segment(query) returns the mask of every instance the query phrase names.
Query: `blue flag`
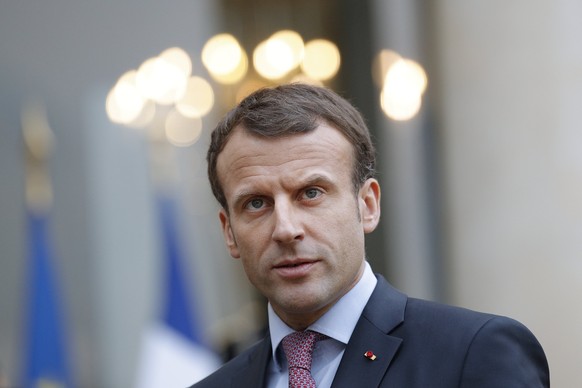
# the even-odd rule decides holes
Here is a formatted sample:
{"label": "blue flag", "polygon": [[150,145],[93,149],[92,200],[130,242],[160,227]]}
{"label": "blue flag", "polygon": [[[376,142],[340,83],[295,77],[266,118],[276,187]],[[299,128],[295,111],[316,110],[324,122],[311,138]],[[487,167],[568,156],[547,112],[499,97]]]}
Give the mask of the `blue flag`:
{"label": "blue flag", "polygon": [[195,343],[201,344],[204,342],[200,334],[200,329],[197,317],[194,313],[193,309],[187,288],[187,284],[184,278],[185,272],[182,267],[181,261],[183,257],[178,234],[176,210],[175,203],[171,198],[160,195],[158,198],[158,206],[162,230],[165,262],[164,295],[163,320],[168,326]]}
{"label": "blue flag", "polygon": [[72,386],[65,340],[61,308],[53,265],[53,256],[48,235],[48,218],[46,214],[37,214],[29,211],[28,216],[29,253],[28,270],[28,276],[25,283],[28,291],[27,300],[27,315],[25,321],[26,329],[23,386],[27,388],[47,386],[68,388]]}
{"label": "blue flag", "polygon": [[198,310],[191,299],[192,295],[189,291],[186,276],[193,280],[195,276],[184,269],[184,257],[180,240],[176,203],[170,196],[158,195],[156,202],[160,224],[161,242],[163,247],[162,258],[164,275],[162,288],[163,298],[162,314],[149,328],[145,333],[141,358],[136,381],[136,388],[183,387],[188,386],[205,377],[219,367],[221,362],[218,356],[206,347],[199,324],[197,312]]}

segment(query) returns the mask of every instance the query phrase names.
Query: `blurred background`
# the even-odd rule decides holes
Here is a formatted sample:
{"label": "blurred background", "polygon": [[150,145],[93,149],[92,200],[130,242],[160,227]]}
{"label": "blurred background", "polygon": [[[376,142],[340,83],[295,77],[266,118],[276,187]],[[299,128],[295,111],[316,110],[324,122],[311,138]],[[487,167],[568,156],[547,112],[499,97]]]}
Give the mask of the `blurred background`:
{"label": "blurred background", "polygon": [[579,117],[582,98],[582,2],[565,0],[543,1],[300,0],[92,1],[55,0],[47,1],[0,2],[0,387],[168,387],[188,385],[259,338],[265,326],[265,303],[247,283],[239,262],[231,259],[223,245],[215,203],[207,183],[205,155],[209,134],[218,119],[243,96],[257,87],[300,80],[329,86],[354,103],[366,117],[378,147],[383,214],[381,227],[368,238],[368,256],[374,270],[410,295],[509,316],[524,322],[537,336],[547,353],[554,387],[582,387],[579,364],[582,357],[582,131]]}

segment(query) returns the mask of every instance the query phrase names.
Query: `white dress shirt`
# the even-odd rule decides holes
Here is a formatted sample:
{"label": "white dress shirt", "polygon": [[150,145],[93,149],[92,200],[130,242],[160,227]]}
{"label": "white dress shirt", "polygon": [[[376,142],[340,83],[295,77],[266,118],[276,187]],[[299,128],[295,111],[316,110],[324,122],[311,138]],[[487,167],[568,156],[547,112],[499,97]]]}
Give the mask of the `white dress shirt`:
{"label": "white dress shirt", "polygon": [[[306,329],[319,332],[331,338],[317,342],[313,355],[313,360],[311,373],[318,388],[329,388],[332,383],[348,342],[364,308],[368,301],[376,285],[377,281],[368,263],[366,261],[363,275],[356,285],[339,300],[321,317]],[[279,346],[283,338],[294,331],[282,321],[274,311],[272,306],[268,303],[268,311],[269,327],[272,345],[273,353],[269,366],[266,385],[270,388],[288,388],[288,369],[285,354]]]}

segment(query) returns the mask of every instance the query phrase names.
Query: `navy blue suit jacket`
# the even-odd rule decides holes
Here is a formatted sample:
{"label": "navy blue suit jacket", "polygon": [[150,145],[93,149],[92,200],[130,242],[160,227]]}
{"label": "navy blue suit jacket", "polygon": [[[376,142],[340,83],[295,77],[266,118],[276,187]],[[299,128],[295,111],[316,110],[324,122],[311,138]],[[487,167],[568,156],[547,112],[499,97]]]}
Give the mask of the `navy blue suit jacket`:
{"label": "navy blue suit jacket", "polygon": [[[350,339],[331,387],[391,387],[422,388],[457,387],[478,388],[549,387],[549,372],[547,360],[541,346],[534,336],[525,326],[509,318],[482,313],[408,297],[388,284],[383,277],[378,276],[378,283],[360,318]],[[270,339],[268,334],[264,339],[226,364],[213,374],[192,387],[198,388],[213,387],[261,388],[266,386],[266,373],[272,353]],[[374,361],[366,358],[363,353],[371,349],[377,357]]]}

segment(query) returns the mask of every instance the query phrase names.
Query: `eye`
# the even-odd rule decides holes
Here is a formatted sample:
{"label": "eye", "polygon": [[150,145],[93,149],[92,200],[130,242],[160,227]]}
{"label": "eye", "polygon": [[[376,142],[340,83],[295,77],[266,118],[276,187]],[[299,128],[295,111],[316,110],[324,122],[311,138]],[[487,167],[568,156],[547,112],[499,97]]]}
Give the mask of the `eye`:
{"label": "eye", "polygon": [[252,199],[246,203],[245,208],[249,210],[257,210],[261,209],[264,205],[264,200],[260,198],[254,198]]}
{"label": "eye", "polygon": [[314,199],[318,197],[322,194],[321,190],[320,190],[316,188],[308,188],[310,189],[306,189],[303,194],[304,198],[309,199]]}

